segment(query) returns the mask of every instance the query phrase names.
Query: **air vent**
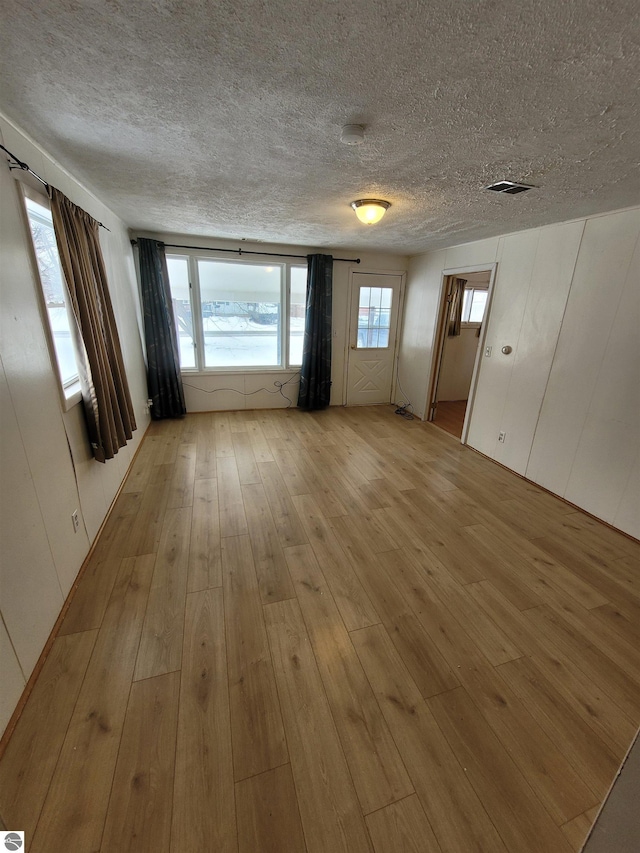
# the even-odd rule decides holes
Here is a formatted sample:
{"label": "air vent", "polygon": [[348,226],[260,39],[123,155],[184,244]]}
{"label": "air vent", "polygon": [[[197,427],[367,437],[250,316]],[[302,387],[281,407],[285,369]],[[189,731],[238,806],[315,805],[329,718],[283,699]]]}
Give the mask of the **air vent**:
{"label": "air vent", "polygon": [[510,181],[503,180],[488,186],[484,189],[499,193],[514,194],[525,192],[533,188],[532,186]]}

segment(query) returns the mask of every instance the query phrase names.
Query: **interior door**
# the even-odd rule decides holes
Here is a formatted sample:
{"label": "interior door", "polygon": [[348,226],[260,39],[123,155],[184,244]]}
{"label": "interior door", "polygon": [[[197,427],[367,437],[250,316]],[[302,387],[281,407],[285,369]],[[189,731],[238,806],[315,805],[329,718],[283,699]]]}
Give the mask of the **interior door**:
{"label": "interior door", "polygon": [[399,308],[402,294],[403,274],[353,272],[352,276],[349,351],[347,371],[347,405],[365,405],[390,403],[393,387],[393,372],[398,324]]}

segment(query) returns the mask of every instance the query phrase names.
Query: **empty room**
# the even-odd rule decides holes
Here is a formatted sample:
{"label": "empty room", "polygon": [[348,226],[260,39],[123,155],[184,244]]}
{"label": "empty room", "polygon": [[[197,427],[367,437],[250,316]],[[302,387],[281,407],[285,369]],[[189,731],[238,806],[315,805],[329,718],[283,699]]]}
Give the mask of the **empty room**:
{"label": "empty room", "polygon": [[640,844],[640,373],[639,16],[637,4],[572,0],[269,2],[4,0],[0,25],[0,849],[40,853],[636,853]]}

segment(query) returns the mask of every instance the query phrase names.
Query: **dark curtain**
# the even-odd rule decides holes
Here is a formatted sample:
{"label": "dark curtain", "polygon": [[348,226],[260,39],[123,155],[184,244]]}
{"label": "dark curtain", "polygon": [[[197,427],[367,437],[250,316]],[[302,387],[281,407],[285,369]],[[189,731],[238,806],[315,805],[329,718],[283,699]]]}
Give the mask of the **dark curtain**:
{"label": "dark curtain", "polygon": [[450,306],[449,313],[448,336],[459,336],[461,331],[461,325],[464,291],[467,280],[452,276],[451,281],[449,295],[449,300]]}
{"label": "dark curtain", "polygon": [[50,187],[51,208],[57,244],[74,319],[75,347],[89,439],[95,459],[101,463],[111,458],[131,439],[136,425],[106,274],[98,233],[99,223],[54,187]]}
{"label": "dark curtain", "polygon": [[139,261],[147,358],[147,380],[149,397],[152,401],[151,412],[153,419],[177,418],[186,415],[186,408],[180,370],[179,351],[177,334],[170,291],[164,244],[152,239],[138,238]]}
{"label": "dark curtain", "polygon": [[308,266],[305,324],[298,407],[306,410],[323,409],[330,404],[331,376],[332,317],[332,284],[333,256],[317,254],[307,256]]}

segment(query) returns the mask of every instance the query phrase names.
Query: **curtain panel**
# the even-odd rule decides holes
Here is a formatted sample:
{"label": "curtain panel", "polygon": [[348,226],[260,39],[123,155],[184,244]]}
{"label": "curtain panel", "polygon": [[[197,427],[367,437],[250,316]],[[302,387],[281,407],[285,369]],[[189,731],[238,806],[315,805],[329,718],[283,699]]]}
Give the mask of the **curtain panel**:
{"label": "curtain panel", "polygon": [[164,244],[156,240],[137,238],[138,247],[147,359],[147,380],[149,397],[152,401],[151,414],[153,419],[178,418],[187,414],[180,368],[178,339],[174,318]]}
{"label": "curtain panel", "polygon": [[316,254],[307,256],[308,266],[305,323],[298,403],[298,407],[307,410],[323,409],[330,404],[331,378],[332,319],[332,285],[333,257],[329,255]]}
{"label": "curtain panel", "polygon": [[449,292],[449,302],[450,304],[449,313],[448,336],[459,336],[461,332],[462,310],[463,306],[464,290],[467,280],[451,276],[451,280]]}
{"label": "curtain panel", "polygon": [[76,352],[89,439],[95,459],[101,463],[111,458],[131,439],[136,425],[117,328],[108,287],[105,267],[98,234],[99,223],[54,187],[49,187],[54,228],[61,262],[77,331]]}

